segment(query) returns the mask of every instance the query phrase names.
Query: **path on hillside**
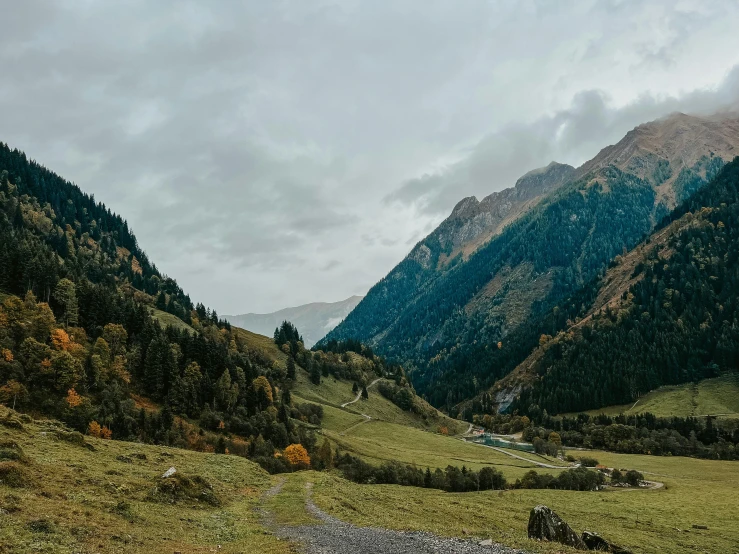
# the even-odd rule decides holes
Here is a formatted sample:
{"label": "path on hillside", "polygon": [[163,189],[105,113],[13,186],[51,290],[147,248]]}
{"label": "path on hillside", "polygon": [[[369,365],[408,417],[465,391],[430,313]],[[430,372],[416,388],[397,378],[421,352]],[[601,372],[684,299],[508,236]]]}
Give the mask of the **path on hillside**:
{"label": "path on hillside", "polygon": [[[265,523],[277,536],[302,544],[301,552],[308,554],[395,554],[403,552],[423,554],[528,554],[525,552],[487,541],[480,542],[472,540],[439,537],[430,533],[401,531],[372,527],[361,527],[347,523],[325,513],[314,504],[311,498],[311,482],[306,487],[305,509],[317,519],[318,523],[310,525],[275,525],[273,517],[263,508],[258,509]],[[283,483],[279,483],[265,494],[265,498],[279,494]]]}
{"label": "path on hillside", "polygon": [[372,420],[371,416],[370,416],[366,414],[362,413],[360,414],[364,419],[356,423],[349,426],[339,433],[340,436],[345,436],[347,432],[359,426]]}
{"label": "path on hillside", "polygon": [[[514,458],[534,464],[540,467],[551,469],[570,469],[574,466],[557,466],[536,461],[513,453],[505,449],[487,445],[479,445],[490,448]],[[664,483],[656,481],[645,480],[641,481],[646,485],[643,487],[619,488],[619,490],[627,491],[630,490],[642,490],[647,489],[656,490],[664,487]],[[612,471],[614,468],[606,468]],[[472,443],[476,445],[480,443]],[[640,472],[643,473],[650,473],[648,472]]]}
{"label": "path on hillside", "polygon": [[[360,398],[362,393],[361,389],[357,394],[356,398],[355,399],[350,401],[343,404],[341,404],[341,408],[345,408],[347,406],[356,403]],[[374,385],[381,380],[381,378],[377,378],[379,379],[376,379],[372,382],[366,387],[368,389]],[[370,416],[365,416],[368,417]]]}
{"label": "path on hillside", "polygon": [[[504,454],[517,459],[534,464],[540,467],[552,469],[568,469],[572,467],[568,465],[566,466],[559,466],[533,460],[513,453],[505,449],[493,446],[485,445],[479,445],[484,447],[490,448]],[[475,444],[480,444],[478,443],[472,443]]]}

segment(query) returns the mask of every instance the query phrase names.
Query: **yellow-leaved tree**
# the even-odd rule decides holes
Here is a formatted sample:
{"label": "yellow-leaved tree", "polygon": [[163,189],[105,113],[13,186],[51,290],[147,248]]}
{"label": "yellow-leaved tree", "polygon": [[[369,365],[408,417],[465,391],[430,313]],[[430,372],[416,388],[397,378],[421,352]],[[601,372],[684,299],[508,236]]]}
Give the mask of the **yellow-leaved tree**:
{"label": "yellow-leaved tree", "polygon": [[296,469],[306,469],[310,467],[310,458],[308,453],[304,447],[300,444],[291,444],[284,449],[284,458]]}

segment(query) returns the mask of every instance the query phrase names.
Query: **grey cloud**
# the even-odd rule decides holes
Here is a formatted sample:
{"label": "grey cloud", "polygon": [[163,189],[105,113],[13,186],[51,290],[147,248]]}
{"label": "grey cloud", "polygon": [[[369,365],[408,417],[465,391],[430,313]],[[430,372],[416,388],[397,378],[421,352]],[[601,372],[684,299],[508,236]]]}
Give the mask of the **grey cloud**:
{"label": "grey cloud", "polygon": [[717,88],[694,91],[681,96],[655,97],[646,93],[633,102],[621,107],[611,107],[606,92],[595,90],[584,91],[575,95],[569,108],[560,111],[551,116],[545,116],[526,126],[517,125],[506,127],[482,139],[464,159],[438,172],[409,180],[382,199],[386,205],[396,202],[410,204],[429,214],[446,214],[464,195],[464,191],[485,195],[514,185],[517,178],[529,170],[546,165],[553,160],[578,165],[593,156],[604,146],[617,142],[629,130],[639,124],[676,111],[699,114],[708,114],[725,109],[736,109],[739,104],[739,66],[735,66]]}
{"label": "grey cloud", "polygon": [[[73,181],[128,219],[151,260],[181,283],[193,298],[226,313],[267,311],[317,300],[336,300],[363,292],[380,278],[464,196],[486,194],[512,184],[523,172],[554,160],[578,162],[637,123],[685,105],[705,110],[728,101],[736,90],[739,75],[732,72],[718,89],[719,73],[739,61],[739,37],[722,31],[739,20],[737,6],[663,2],[508,3],[427,1],[365,2],[335,0],[270,2],[114,1],[63,2],[31,0],[3,3],[3,32],[0,36],[0,118],[3,140]],[[646,19],[659,26],[659,34],[633,23]]]}

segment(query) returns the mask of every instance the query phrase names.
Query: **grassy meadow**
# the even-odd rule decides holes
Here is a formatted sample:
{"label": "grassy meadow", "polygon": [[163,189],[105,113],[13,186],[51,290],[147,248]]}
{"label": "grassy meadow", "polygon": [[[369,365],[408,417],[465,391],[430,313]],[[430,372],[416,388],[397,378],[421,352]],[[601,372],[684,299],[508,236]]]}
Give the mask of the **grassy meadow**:
{"label": "grassy meadow", "polygon": [[[608,490],[597,492],[538,490],[489,491],[477,493],[447,493],[441,491],[389,485],[358,485],[327,473],[306,472],[290,476],[291,480],[309,481],[313,483],[313,499],[320,508],[341,519],[360,525],[370,525],[402,530],[423,530],[441,535],[485,538],[537,552],[570,552],[561,546],[529,541],[525,535],[529,512],[536,504],[545,504],[557,512],[577,531],[590,530],[599,532],[613,542],[628,547],[636,553],[739,553],[739,532],[735,517],[739,501],[739,471],[736,463],[679,458],[632,456],[592,452],[601,462],[619,467],[656,471],[649,478],[664,482],[664,488],[653,490]],[[292,495],[303,496],[305,487],[292,485]],[[707,530],[693,529],[694,525],[707,525]]]}
{"label": "grassy meadow", "polygon": [[[0,407],[0,507],[3,513],[0,528],[0,552],[27,553],[88,553],[215,552],[234,553],[247,551],[274,554],[290,552],[288,545],[266,533],[253,510],[263,492],[271,486],[273,479],[253,462],[235,456],[206,454],[170,448],[106,440],[70,435],[56,422],[30,419]],[[153,492],[161,475],[172,465],[183,476],[195,481],[194,496],[188,496],[186,485],[171,494]],[[203,491],[207,491],[209,502],[201,501]]]}
{"label": "grassy meadow", "polygon": [[676,416],[680,417],[714,415],[724,417],[739,418],[739,379],[735,374],[717,378],[704,380],[697,383],[661,387],[645,395],[634,404],[614,406],[584,412],[593,415],[601,413],[613,416],[621,414],[632,415],[649,412],[659,417],[667,417]]}

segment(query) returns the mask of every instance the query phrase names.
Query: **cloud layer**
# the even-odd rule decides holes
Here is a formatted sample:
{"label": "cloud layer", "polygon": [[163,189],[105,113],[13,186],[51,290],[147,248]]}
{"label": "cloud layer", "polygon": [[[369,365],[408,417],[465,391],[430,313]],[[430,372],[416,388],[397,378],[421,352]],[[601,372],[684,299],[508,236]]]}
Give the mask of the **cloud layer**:
{"label": "cloud layer", "polygon": [[710,111],[735,101],[739,76],[730,69],[739,61],[738,4],[609,2],[599,3],[401,1],[397,2],[120,2],[7,2],[0,44],[0,138],[80,185],[129,220],[143,247],[162,270],[175,277],[192,296],[226,313],[269,311],[311,301],[333,301],[364,292],[394,265],[466,195],[482,196],[512,185],[520,174],[554,160],[578,165],[637,124],[673,111]]}

